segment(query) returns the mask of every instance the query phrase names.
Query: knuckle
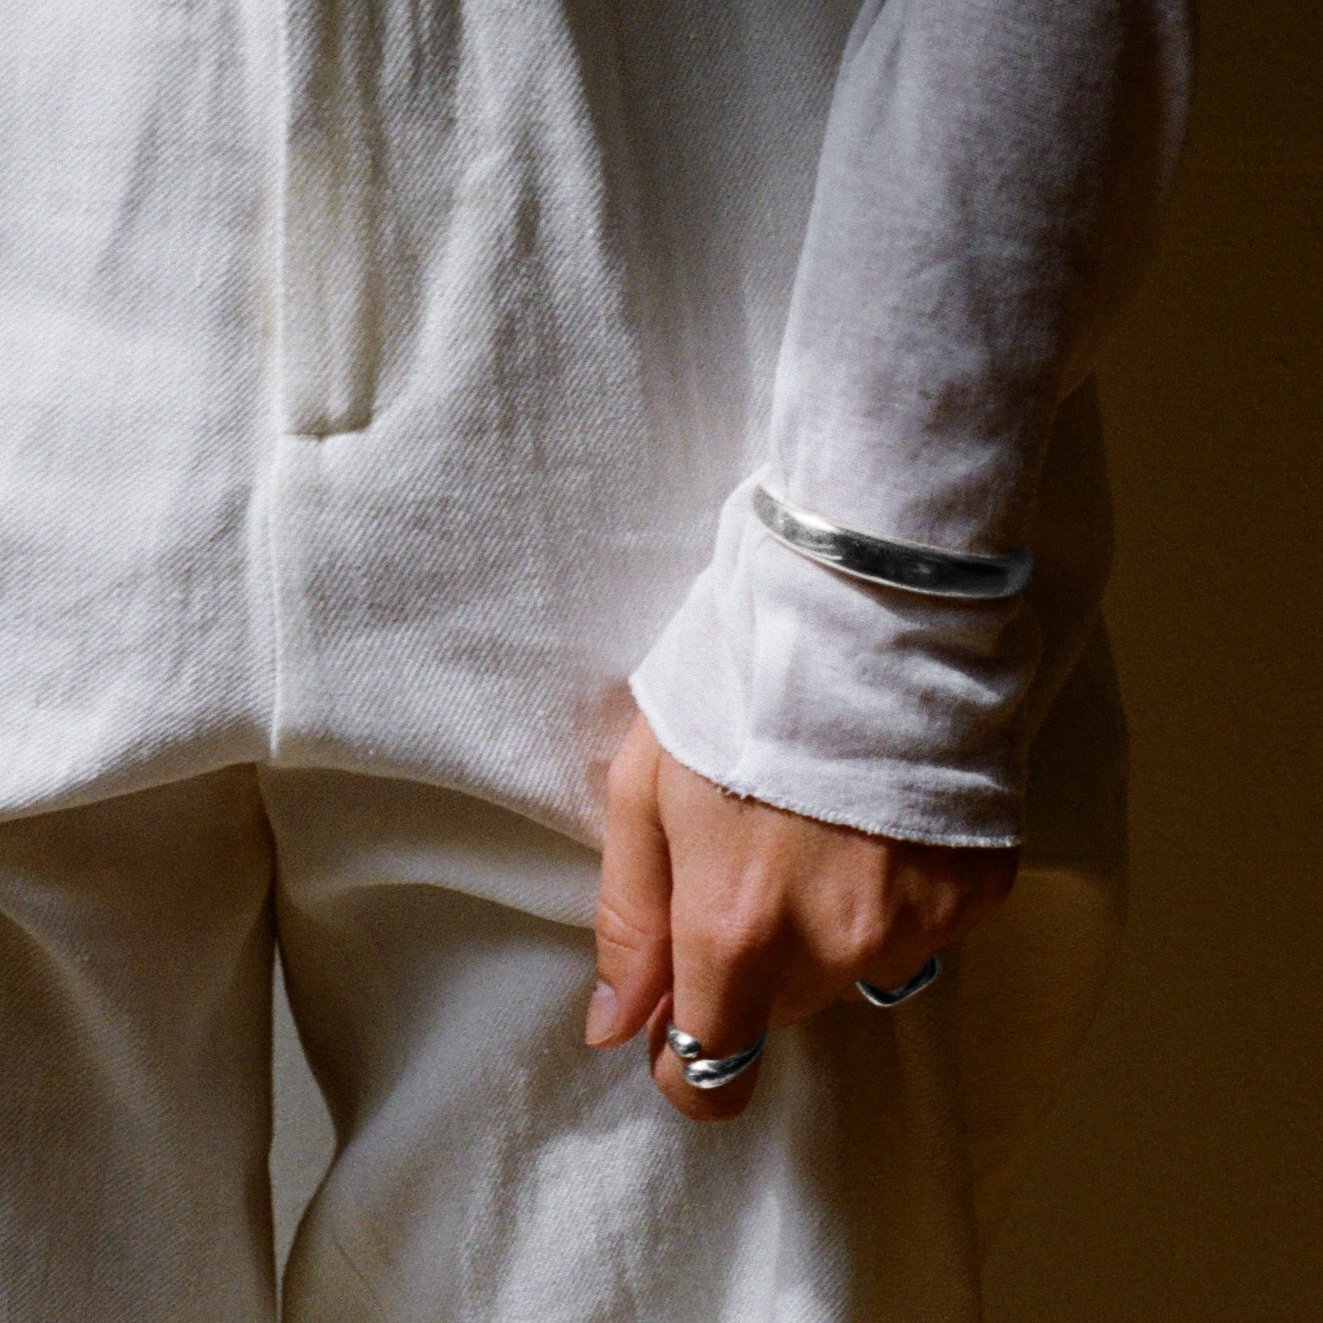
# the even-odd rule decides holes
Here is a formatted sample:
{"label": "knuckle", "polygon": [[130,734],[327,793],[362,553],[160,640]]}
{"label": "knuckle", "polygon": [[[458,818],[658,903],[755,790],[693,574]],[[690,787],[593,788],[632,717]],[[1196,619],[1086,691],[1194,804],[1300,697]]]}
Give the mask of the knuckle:
{"label": "knuckle", "polygon": [[694,935],[695,943],[710,960],[721,965],[739,968],[757,961],[762,954],[778,943],[781,930],[781,918],[770,910],[743,910],[727,911],[708,917]]}
{"label": "knuckle", "polygon": [[968,895],[952,888],[941,887],[934,890],[927,898],[920,912],[920,925],[925,934],[936,937],[951,931],[955,926],[969,899]]}
{"label": "knuckle", "polygon": [[892,936],[893,916],[881,892],[870,887],[860,890],[849,890],[839,899],[834,924],[817,940],[815,954],[818,962],[833,976],[844,977],[860,967],[871,965],[885,950]]}
{"label": "knuckle", "polygon": [[836,958],[829,962],[834,972],[847,973],[870,966],[882,957],[888,946],[891,932],[887,926],[876,924],[850,930],[841,939],[837,948]]}
{"label": "knuckle", "polygon": [[813,967],[827,978],[840,980],[852,976],[857,969],[871,966],[887,947],[891,930],[882,923],[844,924],[811,934],[808,941],[808,953]]}
{"label": "knuckle", "polygon": [[835,935],[836,946],[847,959],[869,959],[884,947],[892,934],[893,916],[884,905],[877,904],[875,897],[866,897],[863,905],[856,898],[839,922]]}
{"label": "knuckle", "polygon": [[978,922],[980,918],[998,906],[1006,894],[1000,881],[991,884],[981,878],[935,888],[918,909],[917,915],[921,931],[938,944],[953,934],[963,933]]}
{"label": "knuckle", "polygon": [[595,930],[600,945],[633,954],[647,950],[659,940],[658,935],[646,924],[617,905],[608,897],[603,896],[598,899],[595,918]]}

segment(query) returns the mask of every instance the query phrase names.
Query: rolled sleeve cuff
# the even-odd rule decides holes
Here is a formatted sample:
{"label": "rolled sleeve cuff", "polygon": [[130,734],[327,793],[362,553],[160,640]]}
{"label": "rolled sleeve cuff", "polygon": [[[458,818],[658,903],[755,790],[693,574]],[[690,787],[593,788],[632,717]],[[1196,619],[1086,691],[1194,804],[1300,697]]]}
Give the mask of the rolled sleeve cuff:
{"label": "rolled sleeve cuff", "polygon": [[752,514],[753,473],[730,494],[721,511],[714,555],[647,654],[629,676],[630,690],[661,745],[676,760],[727,790],[818,819],[893,837],[949,846],[1014,846],[1023,842],[1028,747],[1025,699],[1042,651],[1037,620],[1023,597],[992,601],[954,601],[861,582],[803,557],[774,538]]}

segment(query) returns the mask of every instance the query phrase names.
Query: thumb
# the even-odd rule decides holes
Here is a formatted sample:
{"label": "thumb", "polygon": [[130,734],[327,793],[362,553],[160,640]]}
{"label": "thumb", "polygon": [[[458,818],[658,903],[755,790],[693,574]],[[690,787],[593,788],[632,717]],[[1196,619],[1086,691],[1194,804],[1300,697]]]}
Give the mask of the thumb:
{"label": "thumb", "polygon": [[668,990],[671,979],[669,915],[670,869],[665,835],[656,808],[656,783],[660,749],[640,714],[611,765],[607,777],[607,801],[602,870],[595,919],[598,982],[589,1006],[585,1037],[590,1046],[614,1046],[633,1037]]}

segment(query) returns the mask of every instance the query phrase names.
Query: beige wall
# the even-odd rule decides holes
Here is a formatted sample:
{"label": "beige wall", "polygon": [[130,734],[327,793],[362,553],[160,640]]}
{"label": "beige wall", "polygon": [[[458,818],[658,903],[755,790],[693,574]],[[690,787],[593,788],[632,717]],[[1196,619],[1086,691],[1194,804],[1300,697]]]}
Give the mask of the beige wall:
{"label": "beige wall", "polygon": [[1086,1050],[1028,1174],[1019,1208],[991,1264],[989,1323],[1210,1323],[1323,1319],[1323,1033],[1323,873],[1319,853],[1319,673],[1323,404],[1323,21],[1316,0],[1205,0],[1194,124],[1167,241],[1142,298],[1105,363],[1104,396],[1121,546],[1107,604],[1130,718],[1133,753],[1131,914],[1125,951]]}

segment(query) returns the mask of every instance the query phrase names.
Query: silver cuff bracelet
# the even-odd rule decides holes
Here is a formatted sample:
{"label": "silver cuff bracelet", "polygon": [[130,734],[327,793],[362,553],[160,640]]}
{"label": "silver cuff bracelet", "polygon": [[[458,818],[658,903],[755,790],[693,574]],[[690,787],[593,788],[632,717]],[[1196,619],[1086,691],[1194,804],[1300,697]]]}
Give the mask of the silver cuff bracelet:
{"label": "silver cuff bracelet", "polygon": [[996,599],[1012,596],[1026,587],[1032,572],[1032,554],[1028,546],[1002,557],[948,551],[940,548],[885,539],[834,523],[817,514],[793,506],[772,494],[760,483],[751,490],[754,510],[761,523],[781,542],[811,559],[866,581],[914,592],[964,599]]}

